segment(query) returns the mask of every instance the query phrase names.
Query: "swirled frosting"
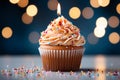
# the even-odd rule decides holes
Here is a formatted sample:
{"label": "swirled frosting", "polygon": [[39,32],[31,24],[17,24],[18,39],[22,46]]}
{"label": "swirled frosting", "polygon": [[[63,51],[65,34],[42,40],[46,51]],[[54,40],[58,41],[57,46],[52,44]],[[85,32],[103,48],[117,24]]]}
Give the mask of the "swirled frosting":
{"label": "swirled frosting", "polygon": [[45,31],[41,32],[41,36],[39,40],[40,46],[41,44],[56,45],[71,46],[83,46],[85,44],[85,40],[83,36],[80,34],[80,30],[69,21],[62,16],[54,20],[50,23]]}

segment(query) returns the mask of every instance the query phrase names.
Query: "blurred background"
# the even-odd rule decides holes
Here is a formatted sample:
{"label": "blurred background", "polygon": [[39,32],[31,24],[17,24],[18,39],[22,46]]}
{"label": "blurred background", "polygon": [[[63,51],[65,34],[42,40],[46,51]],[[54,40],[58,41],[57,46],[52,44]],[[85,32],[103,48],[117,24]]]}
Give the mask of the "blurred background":
{"label": "blurred background", "polygon": [[39,55],[38,49],[39,45],[38,41],[40,36],[40,33],[47,28],[48,24],[56,18],[58,17],[57,12],[57,6],[58,2],[60,3],[61,7],[61,14],[75,25],[80,28],[80,33],[85,37],[86,41],[85,47],[86,49],[84,55],[96,55],[100,54],[105,55],[120,55],[120,19],[120,0],[0,0],[0,55]]}

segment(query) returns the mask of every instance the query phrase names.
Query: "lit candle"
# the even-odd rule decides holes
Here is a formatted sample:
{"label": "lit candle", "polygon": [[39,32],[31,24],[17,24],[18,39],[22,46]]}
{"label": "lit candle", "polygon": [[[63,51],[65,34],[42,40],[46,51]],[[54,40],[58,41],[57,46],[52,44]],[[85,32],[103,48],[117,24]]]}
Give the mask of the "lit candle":
{"label": "lit candle", "polygon": [[59,17],[61,14],[61,7],[59,2],[58,4],[57,9],[57,13]]}

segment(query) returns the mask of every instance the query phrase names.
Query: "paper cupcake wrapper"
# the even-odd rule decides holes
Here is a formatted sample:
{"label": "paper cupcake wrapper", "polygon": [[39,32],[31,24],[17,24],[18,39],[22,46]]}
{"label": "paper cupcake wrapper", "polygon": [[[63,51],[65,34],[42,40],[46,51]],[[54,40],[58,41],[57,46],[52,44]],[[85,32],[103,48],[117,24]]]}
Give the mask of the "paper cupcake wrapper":
{"label": "paper cupcake wrapper", "polygon": [[[41,56],[43,54],[54,53],[54,54],[60,52],[58,53],[62,53],[63,56],[67,51],[68,55],[70,53],[75,53],[80,54],[84,55],[83,54],[85,50],[85,48],[83,48],[75,50],[51,50],[53,49],[50,50],[46,49],[42,49],[39,47],[38,49]],[[82,52],[83,53],[81,53],[81,52]]]}
{"label": "paper cupcake wrapper", "polygon": [[81,62],[82,57],[84,50],[84,48],[79,49],[75,50],[55,50],[41,49],[39,47],[39,51],[42,59],[43,67],[46,71],[71,71],[72,70],[73,71],[78,70]]}

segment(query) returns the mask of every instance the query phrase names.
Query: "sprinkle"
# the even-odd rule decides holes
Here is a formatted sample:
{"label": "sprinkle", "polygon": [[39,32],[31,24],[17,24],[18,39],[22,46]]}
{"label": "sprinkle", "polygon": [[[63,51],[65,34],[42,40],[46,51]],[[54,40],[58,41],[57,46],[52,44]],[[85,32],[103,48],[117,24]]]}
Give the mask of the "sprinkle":
{"label": "sprinkle", "polygon": [[72,46],[74,44],[73,40],[72,42]]}
{"label": "sprinkle", "polygon": [[103,69],[102,72],[103,73],[104,73]]}
{"label": "sprinkle", "polygon": [[62,24],[62,22],[60,20],[59,23],[60,27]]}
{"label": "sprinkle", "polygon": [[37,78],[40,78],[41,77],[41,73],[38,73],[37,76]]}
{"label": "sprinkle", "polygon": [[5,75],[3,74],[5,74],[5,70],[1,70],[1,74]]}
{"label": "sprinkle", "polygon": [[73,75],[75,73],[72,71],[70,71],[70,75]]}
{"label": "sprinkle", "polygon": [[100,69],[96,69],[97,73],[99,70]]}
{"label": "sprinkle", "polygon": [[50,42],[47,42],[47,44],[50,44]]}
{"label": "sprinkle", "polygon": [[96,77],[99,77],[99,73],[96,73]]}
{"label": "sprinkle", "polygon": [[59,30],[58,26],[57,28],[56,26],[56,30]]}
{"label": "sprinkle", "polygon": [[61,72],[62,75],[65,73]]}
{"label": "sprinkle", "polygon": [[52,27],[50,30],[52,31]]}
{"label": "sprinkle", "polygon": [[9,68],[9,65],[7,65],[7,68]]}
{"label": "sprinkle", "polygon": [[44,31],[45,34],[47,34],[47,31]]}
{"label": "sprinkle", "polygon": [[114,76],[118,76],[118,73],[116,72],[113,73]]}
{"label": "sprinkle", "polygon": [[70,39],[72,36],[69,36]]}
{"label": "sprinkle", "polygon": [[38,80],[42,80],[40,79],[47,80],[53,80],[53,78],[54,76],[54,79],[58,80],[62,80],[60,79],[65,80],[97,80],[95,79],[101,77],[101,74],[105,74],[106,80],[119,80],[120,78],[120,71],[111,70],[110,72],[108,71],[102,73],[103,70],[95,71],[97,70],[91,70],[87,69],[87,71],[81,70],[81,72],[76,72],[70,71],[69,73],[63,72],[58,71],[58,72],[45,71],[37,66],[35,65],[30,68],[28,68],[23,66],[17,67],[19,68],[5,69],[1,70],[1,75],[2,75],[7,78],[14,78],[15,76],[16,80],[20,78],[22,79],[20,80],[34,80],[34,78]]}

